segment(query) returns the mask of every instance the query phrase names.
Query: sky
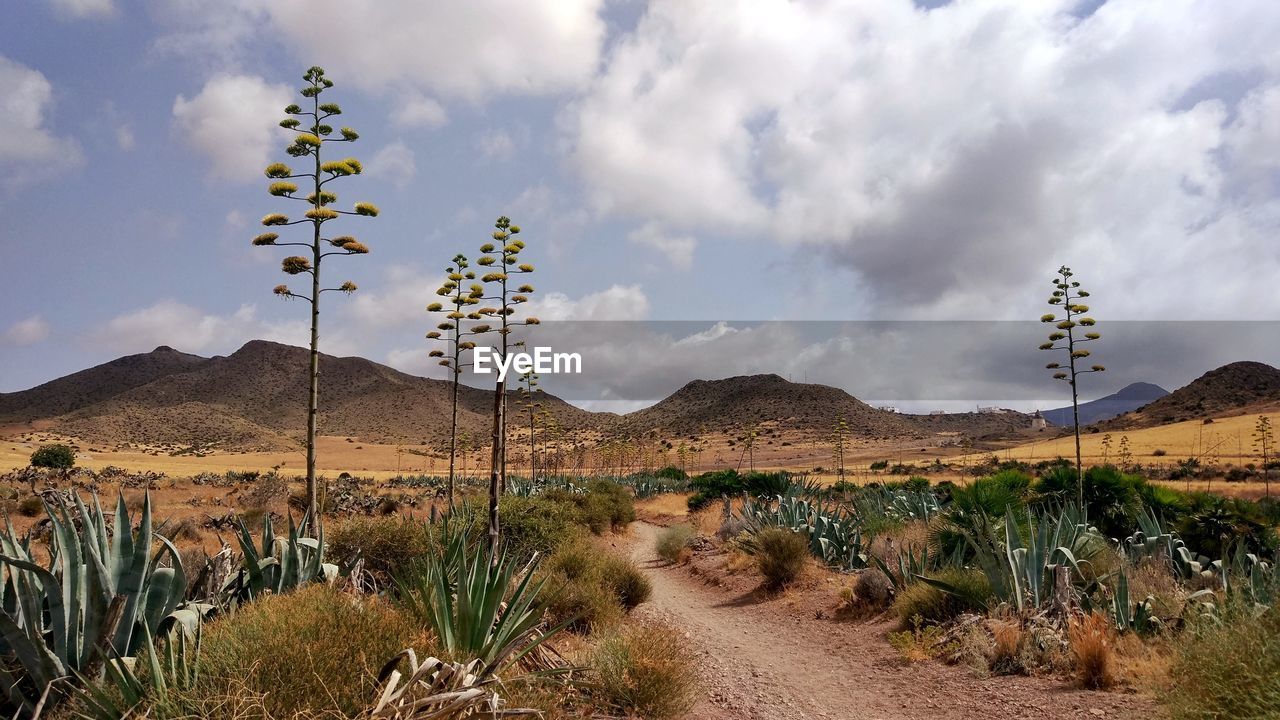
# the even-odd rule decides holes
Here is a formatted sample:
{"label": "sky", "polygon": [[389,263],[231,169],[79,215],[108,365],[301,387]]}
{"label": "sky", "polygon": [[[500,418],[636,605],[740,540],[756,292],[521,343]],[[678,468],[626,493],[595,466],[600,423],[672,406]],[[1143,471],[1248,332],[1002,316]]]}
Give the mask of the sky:
{"label": "sky", "polygon": [[[1012,398],[1049,405],[1064,392],[1034,365],[1016,370],[967,345],[894,354],[856,332],[827,331],[847,321],[913,321],[921,338],[964,320],[972,338],[1007,344],[1011,327],[1034,349],[1043,329],[1012,322],[1040,316],[1053,270],[1068,263],[1087,287],[1105,339],[1095,346],[1112,368],[1086,394],[1101,395],[1135,379],[1180,386],[1226,358],[1280,362],[1271,320],[1280,316],[1280,44],[1280,6],[1272,0],[975,0],[935,1],[442,0],[430,3],[345,0],[23,0],[0,20],[0,244],[5,279],[0,311],[0,392],[19,390],[110,359],[164,345],[203,355],[229,354],[253,337],[305,345],[305,307],[273,297],[282,251],[249,246],[263,215],[289,207],[267,193],[263,167],[285,156],[286,133],[276,125],[309,66],[322,65],[336,85],[328,94],[362,138],[348,149],[366,168],[339,188],[341,202],[374,201],[382,215],[342,221],[373,253],[330,263],[325,273],[361,286],[352,298],[325,296],[321,349],[438,377],[423,336],[435,323],[424,310],[455,252],[477,255],[499,214],[521,224],[537,288],[530,312],[561,326],[558,349],[587,348],[583,378],[552,378],[581,405],[625,409],[653,401],[691,379],[763,371],[827,382],[866,398],[932,401]],[[1144,321],[1238,321],[1224,337]],[[827,322],[788,336],[779,332],[813,320]],[[1124,328],[1173,327],[1157,337]]]}

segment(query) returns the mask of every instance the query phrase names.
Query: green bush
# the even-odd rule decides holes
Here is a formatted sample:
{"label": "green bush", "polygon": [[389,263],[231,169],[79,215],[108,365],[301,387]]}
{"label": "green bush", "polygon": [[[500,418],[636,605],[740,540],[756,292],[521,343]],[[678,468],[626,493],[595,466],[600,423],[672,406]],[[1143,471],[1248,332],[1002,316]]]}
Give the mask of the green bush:
{"label": "green bush", "polygon": [[655,549],[659,557],[669,563],[674,563],[680,560],[681,553],[689,544],[694,534],[692,528],[687,525],[675,525],[660,531],[655,544]]}
{"label": "green bush", "polygon": [[371,517],[355,516],[339,524],[326,534],[330,555],[336,562],[347,563],[358,557],[364,558],[364,568],[375,576],[378,581],[385,584],[406,571],[414,560],[429,551],[432,547],[430,527],[424,523],[411,518],[397,517]]}
{"label": "green bush", "polygon": [[[532,557],[534,553],[548,554],[579,533],[578,525],[581,521],[575,506],[544,497],[522,497],[504,494],[499,503],[500,528],[508,553],[524,561]],[[487,513],[477,513],[477,522],[481,523],[480,536],[487,532]]]}
{"label": "green bush", "polygon": [[697,656],[679,631],[659,625],[627,627],[603,639],[589,656],[588,666],[598,681],[592,685],[596,696],[628,717],[640,717],[658,720],[682,716],[692,708],[697,696]]}
{"label": "green bush", "polygon": [[44,502],[39,496],[25,497],[18,504],[18,513],[25,517],[36,517],[44,512]]}
{"label": "green bush", "polygon": [[651,584],[640,569],[631,561],[614,556],[584,539],[567,543],[548,558],[545,568],[550,577],[548,586],[553,594],[550,613],[554,625],[576,617],[570,628],[576,631],[588,631],[612,625],[626,612],[647,600],[652,592]]}
{"label": "green bush", "polygon": [[903,628],[911,628],[916,617],[926,623],[943,623],[965,612],[983,612],[993,593],[987,577],[980,571],[955,568],[946,568],[932,576],[953,588],[954,592],[946,592],[924,581],[919,581],[909,585],[899,593],[893,607]]}
{"label": "green bush", "polygon": [[688,499],[688,506],[691,511],[699,510],[716,500],[725,496],[734,497],[749,494],[757,497],[783,494],[790,488],[792,483],[790,475],[783,471],[769,473],[755,472],[740,474],[734,469],[704,473],[690,480],[690,487],[695,493]]}
{"label": "green bush", "polygon": [[648,600],[652,593],[652,584],[637,565],[628,559],[609,555],[605,557],[601,564],[600,569],[604,582],[612,588],[623,610],[629,611]]}
{"label": "green bush", "polygon": [[576,512],[577,521],[585,525],[595,534],[599,535],[608,530],[620,530],[635,519],[633,500],[627,488],[608,480],[598,479],[590,482],[586,493],[578,493],[557,489],[549,491],[543,496],[550,500],[572,507]]}
{"label": "green bush", "polygon": [[766,528],[755,535],[755,557],[758,569],[763,577],[765,586],[771,589],[779,589],[794,582],[802,573],[810,553],[810,545],[807,537],[799,533],[780,528]]}
{"label": "green bush", "polygon": [[671,480],[682,481],[688,479],[688,474],[683,470],[674,466],[667,466],[654,473],[654,477]]}
{"label": "green bush", "polygon": [[56,469],[72,469],[75,464],[75,451],[70,447],[64,444],[50,444],[39,447],[31,456],[30,463],[32,467]]}
{"label": "green bush", "polygon": [[291,594],[265,597],[205,627],[201,654],[200,677],[192,700],[210,717],[355,717],[366,710],[377,689],[376,676],[383,664],[403,649],[414,646],[421,658],[435,653],[421,627],[380,599],[351,596],[325,584],[313,584]]}
{"label": "green bush", "polygon": [[1280,610],[1272,608],[1259,618],[1254,618],[1251,613],[1237,613],[1229,621],[1200,628],[1183,639],[1181,650],[1170,675],[1178,680],[1172,684],[1170,693],[1163,696],[1174,720],[1208,720],[1212,718],[1231,718],[1235,720],[1262,720],[1275,717],[1280,704]]}

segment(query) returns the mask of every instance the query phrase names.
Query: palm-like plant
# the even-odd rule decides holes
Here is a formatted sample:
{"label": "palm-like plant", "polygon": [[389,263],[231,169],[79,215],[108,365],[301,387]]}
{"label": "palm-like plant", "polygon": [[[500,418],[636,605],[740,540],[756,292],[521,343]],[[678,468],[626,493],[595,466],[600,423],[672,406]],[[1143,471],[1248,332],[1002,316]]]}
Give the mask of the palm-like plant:
{"label": "palm-like plant", "polygon": [[[1079,505],[1084,508],[1084,485],[1079,416],[1079,398],[1077,382],[1080,375],[1105,371],[1105,366],[1094,364],[1087,370],[1078,368],[1077,363],[1091,356],[1091,352],[1081,345],[1100,339],[1100,334],[1092,330],[1097,321],[1086,315],[1090,308],[1080,302],[1091,294],[1080,288],[1080,283],[1071,279],[1074,274],[1070,268],[1064,265],[1057,272],[1057,276],[1051,280],[1055,288],[1048,300],[1048,304],[1062,307],[1065,314],[1061,319],[1054,312],[1041,315],[1041,322],[1055,324],[1055,330],[1047,337],[1049,341],[1038,346],[1042,350],[1066,352],[1067,362],[1065,366],[1058,362],[1050,362],[1045,367],[1054,372],[1053,378],[1067,382],[1071,386]],[[1087,328],[1082,334],[1076,330],[1080,327]]]}
{"label": "palm-like plant", "polygon": [[[500,360],[505,361],[511,346],[511,334],[516,327],[539,324],[537,317],[528,317],[520,321],[513,318],[519,306],[528,301],[535,288],[527,283],[514,287],[514,276],[532,273],[535,268],[530,264],[520,262],[519,256],[526,243],[516,237],[521,228],[504,215],[496,220],[492,237],[497,244],[486,242],[479,248],[483,255],[477,259],[477,265],[493,269],[481,277],[482,284],[470,296],[477,301],[493,303],[497,305],[481,307],[477,312],[492,321],[472,326],[469,331],[477,335],[495,333],[499,336],[496,345]],[[489,501],[489,532],[490,552],[496,559],[500,533],[498,510],[499,497],[506,487],[506,387],[501,375],[495,385],[494,410],[491,451]]]}
{"label": "palm-like plant", "polygon": [[[333,86],[321,67],[311,67],[304,76],[305,85],[300,92],[309,102],[309,109],[293,103],[285,108],[286,118],[278,124],[295,135],[286,152],[294,158],[308,158],[313,162],[309,171],[296,172],[284,163],[272,163],[264,172],[272,181],[268,189],[270,195],[307,203],[304,219],[292,220],[284,214],[272,213],[262,218],[262,224],[270,228],[303,224],[311,226],[312,238],[307,242],[280,242],[277,232],[265,232],[251,240],[254,246],[298,246],[306,249],[311,257],[291,256],[282,260],[282,271],[289,275],[310,275],[310,292],[296,293],[283,284],[275,287],[274,294],[284,298],[305,300],[310,306],[310,339],[308,408],[306,452],[308,508],[315,509],[317,499],[315,460],[318,413],[319,345],[318,327],[321,295],[325,292],[353,293],[358,288],[351,280],[327,289],[321,285],[321,266],[323,259],[335,255],[363,255],[369,252],[368,246],[349,235],[323,237],[323,226],[344,215],[374,217],[379,214],[378,207],[366,202],[355,202],[352,212],[336,210],[329,206],[337,203],[337,196],[328,185],[336,180],[363,173],[363,165],[356,158],[322,161],[322,149],[332,143],[351,143],[360,137],[355,130],[344,126],[338,131],[339,137],[331,137],[335,130],[325,122],[343,112],[337,103],[321,103],[320,95]],[[296,180],[305,180],[311,189],[310,195],[300,196]]]}
{"label": "palm-like plant", "polygon": [[[459,254],[454,257],[452,265],[446,269],[446,279],[436,293],[447,299],[449,309],[444,320],[437,324],[437,329],[427,333],[426,338],[445,342],[446,350],[437,349],[430,351],[429,357],[439,358],[438,364],[449,370],[451,379],[451,418],[449,470],[447,491],[449,508],[454,508],[456,465],[458,449],[458,402],[462,371],[471,364],[463,361],[464,352],[475,348],[475,343],[464,338],[472,333],[463,329],[462,319],[480,320],[481,316],[477,312],[464,313],[464,308],[480,303],[475,294],[483,289],[476,285],[464,290],[462,282],[476,279],[475,272],[469,269],[469,263],[465,255]],[[428,312],[436,313],[445,311],[445,303],[435,302],[427,306]]]}

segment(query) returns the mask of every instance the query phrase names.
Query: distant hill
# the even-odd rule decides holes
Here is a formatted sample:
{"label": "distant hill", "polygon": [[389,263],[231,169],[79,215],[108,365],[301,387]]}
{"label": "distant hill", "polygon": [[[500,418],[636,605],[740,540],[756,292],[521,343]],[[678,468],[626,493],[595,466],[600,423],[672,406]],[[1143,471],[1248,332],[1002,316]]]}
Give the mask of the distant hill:
{"label": "distant hill", "polygon": [[1258,362],[1242,361],[1228,364],[1206,373],[1186,386],[1133,411],[1102,423],[1102,428],[1142,427],[1233,413],[1261,403],[1280,401],[1280,369]]}
{"label": "distant hill", "polygon": [[[129,356],[23,391],[0,395],[0,427],[22,427],[34,424],[93,443],[127,443],[233,450],[273,450],[299,447],[305,432],[307,350],[266,341],[251,341],[229,356],[205,358],[161,347],[150,353]],[[540,402],[552,411],[561,429],[636,437],[657,431],[665,439],[711,433],[743,433],[765,425],[776,431],[828,436],[842,416],[853,439],[913,440],[954,432],[975,439],[1007,437],[1030,426],[1029,417],[1018,413],[971,413],[917,416],[873,408],[842,390],[824,385],[793,383],[772,374],[692,381],[669,397],[648,408],[624,416],[586,411],[540,391]],[[448,437],[450,383],[413,376],[362,358],[321,355],[320,434],[389,443],[440,444]],[[460,392],[459,427],[483,444],[491,424],[492,391],[463,386]],[[522,412],[513,402],[512,415]]]}
{"label": "distant hill", "polygon": [[624,415],[618,425],[621,429],[633,431],[660,429],[665,433],[678,436],[691,436],[710,431],[745,432],[767,422],[782,430],[795,430],[826,435],[832,432],[840,418],[844,419],[851,436],[870,439],[891,439],[922,438],[941,432],[959,432],[975,438],[1005,436],[1030,426],[1029,416],[1018,413],[966,413],[923,416],[897,413],[872,407],[840,389],[824,385],[790,382],[773,373],[712,380],[693,380],[656,405]]}
{"label": "distant hill", "polygon": [[[1113,418],[1124,413],[1132,411],[1168,395],[1168,391],[1157,385],[1143,382],[1137,382],[1126,386],[1117,392],[1099,399],[1084,403],[1079,406],[1079,419],[1082,426]],[[1067,427],[1074,424],[1072,408],[1069,406],[1040,412],[1049,424]]]}
{"label": "distant hill", "polygon": [[[132,356],[25,391],[0,395],[0,422],[9,424],[40,419],[51,419],[53,429],[94,442],[176,443],[245,450],[295,447],[305,430],[307,387],[297,379],[305,376],[308,357],[306,349],[264,341],[251,341],[230,356],[209,358],[185,355],[163,347],[145,355]],[[320,433],[326,435],[351,436],[384,442],[438,441],[447,435],[451,386],[445,381],[415,377],[362,358],[321,355]],[[492,392],[463,386],[460,393],[459,427],[477,437],[488,434]],[[590,427],[616,416],[587,412],[544,393],[542,398],[566,430]]]}

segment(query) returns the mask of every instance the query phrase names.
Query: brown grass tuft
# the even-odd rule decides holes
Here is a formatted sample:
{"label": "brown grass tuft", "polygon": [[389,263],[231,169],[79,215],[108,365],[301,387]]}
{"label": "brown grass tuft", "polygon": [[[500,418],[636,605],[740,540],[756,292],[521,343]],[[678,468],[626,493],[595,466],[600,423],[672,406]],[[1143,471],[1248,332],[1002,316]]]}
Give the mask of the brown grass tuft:
{"label": "brown grass tuft", "polygon": [[1077,678],[1081,685],[1088,689],[1106,689],[1112,687],[1115,682],[1113,667],[1113,631],[1110,618],[1101,613],[1094,613],[1071,621],[1068,632],[1069,640]]}

